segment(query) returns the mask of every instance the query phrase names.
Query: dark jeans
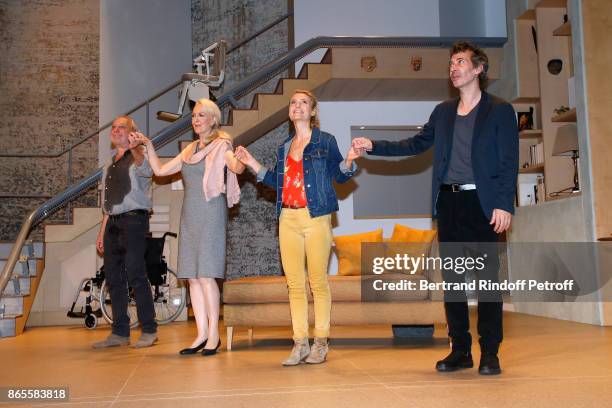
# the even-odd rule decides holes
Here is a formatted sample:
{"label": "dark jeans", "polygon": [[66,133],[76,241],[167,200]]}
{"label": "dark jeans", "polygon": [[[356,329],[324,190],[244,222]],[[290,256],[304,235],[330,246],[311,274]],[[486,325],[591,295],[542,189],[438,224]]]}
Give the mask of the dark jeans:
{"label": "dark jeans", "polygon": [[[498,235],[494,231],[489,219],[483,213],[476,190],[458,192],[440,191],[437,202],[438,230],[440,245],[440,255],[443,259],[447,256],[474,256],[486,252],[486,267],[476,275],[476,279],[483,279],[497,282],[499,273],[499,260],[497,250]],[[482,352],[497,353],[503,337],[502,315],[503,303],[499,292],[478,293],[478,330]],[[445,308],[449,332],[454,350],[470,352],[472,340],[469,330],[469,313],[467,299],[464,292],[448,291],[445,294]],[[464,282],[465,273],[460,274],[453,271],[443,271],[443,276],[446,282]],[[471,243],[467,245],[444,244],[453,242]]]}
{"label": "dark jeans", "polygon": [[130,321],[127,313],[128,301],[128,285],[133,291],[136,303],[138,317],[143,333],[155,333],[157,328],[151,288],[146,274],[145,257],[146,235],[149,229],[149,214],[138,214],[119,217],[110,216],[106,225],[104,237],[104,267],[106,280],[109,290],[111,301],[113,319],[112,332],[117,335],[127,337],[130,333]]}

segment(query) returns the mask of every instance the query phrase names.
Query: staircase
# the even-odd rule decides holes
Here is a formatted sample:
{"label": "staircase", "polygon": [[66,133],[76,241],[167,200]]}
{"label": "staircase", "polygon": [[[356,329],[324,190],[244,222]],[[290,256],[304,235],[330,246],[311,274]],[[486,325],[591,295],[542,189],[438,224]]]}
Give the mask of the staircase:
{"label": "staircase", "polygon": [[309,90],[316,94],[318,89],[329,81],[332,77],[331,51],[328,51],[320,63],[309,63],[304,65],[300,73],[296,79],[284,78],[280,79],[273,93],[257,93],[254,97],[250,109],[231,109],[228,118],[228,123],[221,128],[233,137],[236,145],[248,145],[284,122],[288,119],[288,107],[290,99],[295,89]]}
{"label": "staircase", "polygon": [[[447,66],[448,54],[447,47],[455,39],[429,39],[321,37],[308,41],[279,59],[272,62],[218,98],[217,103],[221,108],[236,104],[235,100],[249,93],[315,49],[328,48],[321,62],[304,64],[297,78],[284,78],[279,80],[273,93],[256,93],[249,109],[230,108],[227,123],[221,128],[233,137],[235,145],[248,145],[287,120],[288,105],[294,89],[312,90],[321,100],[440,100],[450,97]],[[37,243],[26,245],[0,300],[0,337],[14,336],[23,332],[44,267],[44,244]],[[90,237],[101,218],[100,208],[76,208],[73,214],[73,225],[47,225],[45,229],[45,243],[52,246],[64,242],[75,243],[77,238]],[[38,209],[35,219],[40,220],[98,182],[102,173],[98,171],[76,184]],[[191,128],[190,118],[185,116],[158,134],[153,140],[157,147],[173,140]],[[499,78],[502,39],[491,39],[484,45],[490,58],[489,78],[493,80]],[[9,245],[5,244],[0,253],[0,267],[4,267],[9,251]],[[410,69],[410,62],[417,55],[425,69]],[[46,269],[45,273],[59,279],[59,271]],[[375,61],[375,68],[364,66],[364,58]],[[163,194],[170,194],[169,189]]]}
{"label": "staircase", "polygon": [[[44,245],[38,241],[37,243],[29,242],[23,247],[19,261],[13,271],[12,277],[0,298],[0,338],[15,336],[21,334],[24,329],[31,309],[44,267]],[[3,268],[5,264],[13,244],[0,243],[0,268]]]}

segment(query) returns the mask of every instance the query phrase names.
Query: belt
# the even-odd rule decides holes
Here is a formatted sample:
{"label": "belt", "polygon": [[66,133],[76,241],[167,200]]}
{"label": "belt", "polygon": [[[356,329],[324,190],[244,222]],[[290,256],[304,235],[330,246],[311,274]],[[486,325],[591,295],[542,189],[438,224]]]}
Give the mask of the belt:
{"label": "belt", "polygon": [[473,184],[459,184],[453,183],[455,184],[442,184],[440,187],[440,191],[444,191],[459,192],[464,191],[475,190],[477,185]]}
{"label": "belt", "polygon": [[138,210],[133,210],[118,214],[113,215],[109,215],[109,218],[115,220],[120,219],[124,217],[142,215],[148,215],[150,211],[142,209],[136,209]]}
{"label": "belt", "polygon": [[304,206],[296,206],[289,204],[282,203],[282,208],[295,209],[300,209],[307,208]]}

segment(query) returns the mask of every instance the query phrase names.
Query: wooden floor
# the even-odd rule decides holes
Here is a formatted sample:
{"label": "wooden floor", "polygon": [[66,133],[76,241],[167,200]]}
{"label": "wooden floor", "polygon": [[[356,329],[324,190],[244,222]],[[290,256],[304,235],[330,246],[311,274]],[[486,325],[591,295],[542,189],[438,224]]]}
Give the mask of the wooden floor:
{"label": "wooden floor", "polygon": [[[435,361],[445,356],[449,350],[442,327],[436,329],[436,340],[427,344],[394,344],[389,327],[335,327],[328,362],[317,366],[282,367],[280,363],[290,351],[289,329],[255,329],[253,342],[249,344],[246,330],[236,330],[233,351],[224,351],[213,357],[180,357],[176,351],[188,345],[195,330],[194,322],[175,323],[159,327],[159,344],[151,348],[138,350],[126,347],[94,351],[89,344],[106,336],[109,329],[86,330],[83,326],[32,328],[19,337],[0,340],[0,386],[69,386],[71,401],[53,406],[86,407],[311,407],[383,407],[454,407],[530,407],[612,407],[612,329],[511,313],[505,313],[505,340],[500,354],[503,371],[502,376],[480,377],[475,369],[443,374],[434,371]],[[478,347],[473,347],[476,366],[479,356]],[[139,333],[133,332],[132,342]]]}

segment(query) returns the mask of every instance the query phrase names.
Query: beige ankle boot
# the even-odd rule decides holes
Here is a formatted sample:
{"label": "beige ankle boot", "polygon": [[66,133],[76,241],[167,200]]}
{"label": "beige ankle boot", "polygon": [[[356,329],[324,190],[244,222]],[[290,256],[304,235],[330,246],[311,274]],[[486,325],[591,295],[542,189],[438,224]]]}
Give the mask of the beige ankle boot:
{"label": "beige ankle boot", "polygon": [[322,363],[326,360],[326,356],[329,350],[327,338],[321,338],[315,337],[313,345],[309,355],[305,361],[306,363],[311,364],[318,364]]}
{"label": "beige ankle boot", "polygon": [[309,355],[310,349],[308,338],[305,338],[300,340],[294,340],[294,346],[290,355],[286,360],[284,360],[282,364],[285,366],[293,366],[298,365]]}

